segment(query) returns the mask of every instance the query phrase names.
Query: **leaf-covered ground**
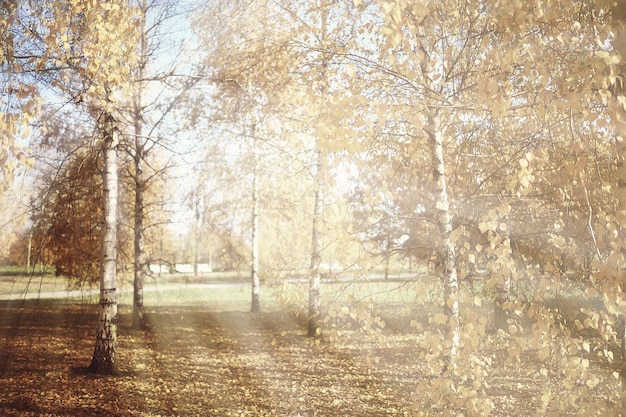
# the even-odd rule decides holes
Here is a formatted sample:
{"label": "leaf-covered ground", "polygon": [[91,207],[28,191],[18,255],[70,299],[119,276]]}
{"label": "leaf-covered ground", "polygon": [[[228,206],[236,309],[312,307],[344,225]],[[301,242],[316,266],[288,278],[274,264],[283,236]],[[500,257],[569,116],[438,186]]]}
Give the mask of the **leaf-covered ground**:
{"label": "leaf-covered ground", "polygon": [[[98,377],[83,373],[81,369],[89,364],[93,347],[94,306],[89,304],[32,301],[0,304],[0,416],[359,416],[416,415],[420,408],[418,387],[430,378],[420,357],[414,333],[399,320],[386,326],[381,337],[352,334],[330,340],[314,341],[306,338],[303,323],[288,312],[277,310],[256,314],[233,311],[212,311],[211,306],[163,306],[149,310],[148,330],[142,331],[130,330],[129,308],[121,308],[117,362],[123,374],[117,377]],[[546,387],[531,354],[523,362],[513,366],[494,348],[495,362],[490,372],[487,394],[494,404],[491,416],[529,416],[539,410]],[[605,382],[591,391],[598,405],[594,410],[600,415],[618,415],[610,369],[606,365],[594,367]],[[569,395],[554,377],[549,391],[552,403]]]}

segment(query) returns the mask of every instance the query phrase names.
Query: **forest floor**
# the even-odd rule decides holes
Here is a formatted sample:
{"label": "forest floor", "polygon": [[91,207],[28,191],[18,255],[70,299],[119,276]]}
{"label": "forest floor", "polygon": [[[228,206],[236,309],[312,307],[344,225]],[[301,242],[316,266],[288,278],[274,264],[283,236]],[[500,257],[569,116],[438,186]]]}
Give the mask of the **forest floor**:
{"label": "forest floor", "polygon": [[[176,297],[162,298],[160,303],[147,308],[148,327],[144,331],[131,330],[130,306],[121,304],[117,360],[121,376],[93,376],[82,371],[89,365],[93,349],[96,308],[93,303],[70,300],[29,300],[0,302],[0,416],[352,416],[417,415],[424,405],[419,403],[418,386],[432,376],[426,370],[426,362],[418,358],[415,337],[408,318],[387,318],[389,323],[376,338],[359,332],[343,332],[339,338],[315,340],[305,337],[305,323],[277,302],[258,315],[246,312],[246,298],[241,296],[241,289],[221,289],[207,301],[181,304],[172,302]],[[503,360],[492,364],[486,394],[493,403],[492,416],[526,416],[538,414],[546,387],[540,374],[541,365],[530,355],[522,356],[522,362],[512,367]],[[611,376],[614,370],[607,363],[592,367],[603,382],[589,390],[587,401],[594,401],[594,415],[620,415],[617,407],[618,389]],[[549,411],[561,400],[567,401],[568,390],[553,377],[550,402],[543,415],[571,415]]]}

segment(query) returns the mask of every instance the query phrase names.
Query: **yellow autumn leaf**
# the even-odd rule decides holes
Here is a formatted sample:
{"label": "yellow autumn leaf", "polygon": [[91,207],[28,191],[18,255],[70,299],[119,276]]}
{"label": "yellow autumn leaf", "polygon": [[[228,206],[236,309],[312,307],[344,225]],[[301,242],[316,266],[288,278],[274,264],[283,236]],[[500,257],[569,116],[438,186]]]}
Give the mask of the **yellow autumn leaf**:
{"label": "yellow autumn leaf", "polygon": [[433,318],[433,323],[437,325],[441,325],[445,324],[446,320],[446,316],[442,313],[437,313]]}
{"label": "yellow autumn leaf", "polygon": [[524,169],[528,167],[529,163],[529,161],[525,158],[523,158],[519,160],[519,162],[520,166]]}
{"label": "yellow autumn leaf", "polygon": [[588,379],[585,383],[586,384],[588,388],[592,389],[596,387],[599,383],[599,378],[596,377],[592,379]]}

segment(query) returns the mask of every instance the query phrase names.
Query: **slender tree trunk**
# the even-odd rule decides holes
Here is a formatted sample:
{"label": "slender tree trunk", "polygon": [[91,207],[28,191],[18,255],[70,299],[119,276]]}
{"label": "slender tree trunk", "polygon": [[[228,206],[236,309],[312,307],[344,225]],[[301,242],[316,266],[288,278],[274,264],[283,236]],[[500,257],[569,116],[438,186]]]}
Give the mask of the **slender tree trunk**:
{"label": "slender tree trunk", "polygon": [[[31,270],[30,266],[31,264],[32,244],[32,240],[33,234],[32,229],[29,233],[28,243],[27,256],[26,270],[26,274],[29,275],[31,274]],[[34,274],[35,266],[33,265],[32,273]]]}
{"label": "slender tree trunk", "polygon": [[[253,313],[260,312],[260,289],[259,266],[259,198],[258,194],[259,188],[259,176],[257,163],[256,146],[254,146],[253,147],[254,156],[253,154],[253,175],[252,198],[252,233],[251,288],[251,312]],[[252,139],[256,145],[256,139],[254,136],[254,128]]]}
{"label": "slender tree trunk", "polygon": [[134,290],[133,295],[133,316],[132,325],[134,329],[141,329],[145,328],[144,306],[143,293],[145,268],[144,231],[144,207],[145,203],[144,198],[145,187],[144,170],[144,159],[143,145],[141,135],[142,130],[140,121],[136,119],[135,124],[136,143],[135,144],[135,195],[134,218],[134,275],[133,286]]}
{"label": "slender tree trunk", "polygon": [[[134,182],[135,194],[134,217],[133,268],[134,275],[133,284],[133,303],[132,328],[145,329],[144,304],[144,296],[143,292],[145,273],[145,248],[144,231],[145,203],[144,196],[146,184],[144,170],[144,162],[145,154],[143,134],[143,113],[142,102],[143,90],[141,80],[136,86],[134,98],[134,114],[135,152],[134,157],[135,173]],[[143,13],[140,21],[141,29],[140,57],[145,63],[147,50],[147,35],[145,29],[145,15],[147,8],[147,2],[143,0],[140,5]],[[140,65],[137,71],[137,79],[142,80],[145,66]]]}
{"label": "slender tree trunk", "polygon": [[450,362],[454,364],[458,351],[460,341],[459,326],[458,281],[456,263],[456,244],[451,240],[452,224],[452,217],[450,211],[446,175],[443,140],[444,134],[440,116],[434,109],[429,116],[429,125],[432,131],[428,132],[430,140],[434,166],[434,179],[436,190],[436,206],[438,222],[441,238],[439,253],[443,268],[444,301],[445,305],[444,309],[447,319],[450,344]]}
{"label": "slender tree trunk", "polygon": [[104,166],[103,173],[104,195],[104,227],[102,243],[102,259],[100,275],[100,292],[99,315],[96,333],[95,347],[92,360],[88,370],[95,373],[110,374],[117,374],[116,357],[117,323],[116,275],[117,257],[117,232],[118,184],[117,149],[119,142],[119,134],[112,116],[106,113],[103,124],[103,148]]}
{"label": "slender tree trunk", "polygon": [[144,304],[144,296],[143,292],[145,273],[144,269],[145,263],[145,246],[144,235],[145,197],[144,199],[146,183],[144,171],[145,155],[143,137],[143,119],[141,104],[141,88],[139,88],[135,96],[134,111],[134,131],[135,135],[134,152],[134,189],[135,193],[134,216],[133,262],[133,271],[134,275],[133,284],[133,304],[132,327],[135,329],[145,329]]}
{"label": "slender tree trunk", "polygon": [[201,230],[200,217],[200,195],[197,191],[193,202],[194,206],[195,216],[194,218],[195,222],[195,228],[194,251],[194,266],[193,264],[194,271],[194,275],[198,277],[199,271],[199,256],[200,236]]}
{"label": "slender tree trunk", "polygon": [[315,186],[311,246],[311,256],[309,274],[309,303],[308,326],[308,337],[315,337],[321,335],[321,330],[319,325],[320,309],[321,304],[320,301],[321,291],[319,267],[321,260],[321,241],[320,228],[322,200],[321,188],[322,186],[322,154],[320,150],[316,150],[316,161],[314,166]]}

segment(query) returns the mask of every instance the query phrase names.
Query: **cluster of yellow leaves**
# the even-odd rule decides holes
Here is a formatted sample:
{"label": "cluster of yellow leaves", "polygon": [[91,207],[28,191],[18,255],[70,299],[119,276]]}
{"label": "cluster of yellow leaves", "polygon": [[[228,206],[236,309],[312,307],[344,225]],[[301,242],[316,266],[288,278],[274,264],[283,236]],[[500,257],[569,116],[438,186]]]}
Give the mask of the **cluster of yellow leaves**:
{"label": "cluster of yellow leaves", "polygon": [[[380,2],[385,23],[382,32],[387,38],[386,48],[393,50],[402,43],[404,37],[403,30],[406,16],[411,16],[412,20],[419,22],[427,16],[430,12],[429,5],[430,1],[422,0],[414,2],[402,0],[403,1],[384,1]],[[355,1],[355,5],[360,5],[361,1]]]}
{"label": "cluster of yellow leaves", "polygon": [[[16,161],[21,162],[23,153],[15,149],[15,137],[28,135],[27,129],[40,113],[39,86],[29,77],[38,72],[46,72],[49,86],[64,94],[99,108],[109,107],[111,102],[120,98],[119,90],[130,81],[137,42],[136,28],[137,14],[125,1],[96,2],[88,0],[74,0],[69,2],[39,2],[7,3],[7,9],[0,12],[0,28],[3,34],[0,40],[0,50],[3,67],[3,98],[0,102],[0,129],[5,145],[0,164],[5,175],[10,175]],[[76,91],[76,80],[81,87],[82,91]],[[13,36],[18,31],[20,36]]]}
{"label": "cluster of yellow leaves", "polygon": [[77,12],[84,14],[84,29],[76,40],[80,45],[80,52],[84,58],[82,59],[83,65],[79,66],[80,75],[90,87],[86,92],[87,97],[105,105],[107,101],[116,99],[115,93],[117,89],[122,88],[130,82],[135,60],[138,41],[137,25],[138,21],[134,11],[123,1],[101,2],[85,2],[76,2]]}

